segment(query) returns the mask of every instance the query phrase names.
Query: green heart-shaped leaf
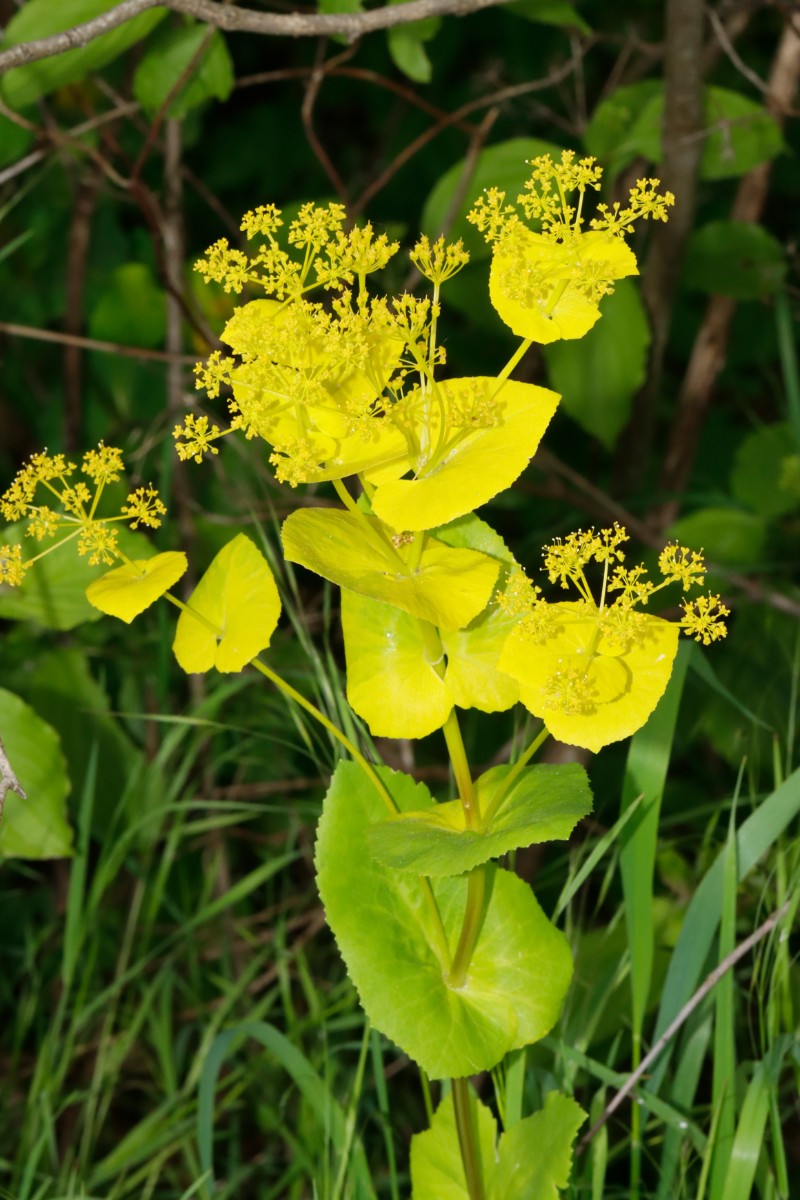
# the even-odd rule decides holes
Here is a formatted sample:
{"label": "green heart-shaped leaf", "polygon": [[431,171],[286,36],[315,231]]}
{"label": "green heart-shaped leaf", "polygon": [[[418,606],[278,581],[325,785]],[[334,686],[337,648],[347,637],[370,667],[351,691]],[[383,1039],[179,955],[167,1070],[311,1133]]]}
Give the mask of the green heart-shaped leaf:
{"label": "green heart-shaped leaf", "polygon": [[71,787],[60,740],[56,731],[16,695],[0,688],[0,729],[9,763],[26,795],[24,799],[12,790],[6,792],[0,825],[0,858],[52,859],[72,856],[73,839],[65,801]]}
{"label": "green heart-shaped leaf", "polygon": [[[368,829],[385,816],[384,802],[355,763],[339,763],[324,803],[316,850],[319,889],[329,923],[370,1022],[411,1056],[430,1077],[459,1077],[490,1069],[509,1051],[542,1038],[555,1023],[572,974],[572,961],[566,937],[547,920],[529,887],[512,872],[495,871],[487,911],[465,982],[458,989],[448,986],[441,942],[423,883],[407,873],[384,868],[369,854]],[[467,882],[464,878],[433,880],[432,887],[450,953],[458,941],[465,909]],[[426,810],[433,803],[427,789],[401,774],[378,769],[401,811]]]}
{"label": "green heart-shaped leaf", "polygon": [[371,517],[330,509],[297,510],[283,523],[282,534],[285,556],[340,586],[391,605],[449,631],[464,627],[487,605],[499,571],[499,564],[483,554],[464,549],[451,548],[432,538],[427,538],[417,566],[410,566],[381,531],[380,523]]}
{"label": "green heart-shaped leaf", "polygon": [[[491,821],[483,830],[466,829],[461,801],[453,801],[419,812],[404,813],[370,827],[368,836],[370,851],[377,860],[387,866],[429,876],[458,875],[514,849],[549,841],[567,839],[578,821],[592,810],[592,797],[585,769],[574,764],[544,764],[523,769],[513,781]],[[511,766],[498,766],[484,773],[476,783],[481,812],[486,813],[504,789]]]}
{"label": "green heart-shaped leaf", "polygon": [[279,593],[267,561],[251,540],[239,533],[218,553],[195,589],[189,602],[190,611],[182,611],[172,648],[180,665],[186,673],[203,673],[215,667],[222,672],[238,672],[262,650],[268,646],[281,612]]}

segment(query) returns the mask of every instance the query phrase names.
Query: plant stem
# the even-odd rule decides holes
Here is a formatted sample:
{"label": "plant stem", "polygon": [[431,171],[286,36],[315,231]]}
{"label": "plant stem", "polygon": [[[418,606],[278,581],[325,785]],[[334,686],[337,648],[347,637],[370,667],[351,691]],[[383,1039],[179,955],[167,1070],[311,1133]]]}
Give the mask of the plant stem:
{"label": "plant stem", "polygon": [[465,818],[466,828],[475,829],[480,826],[480,810],[477,795],[475,791],[455,709],[453,709],[443,727],[444,734]]}
{"label": "plant stem", "polygon": [[487,867],[482,865],[470,872],[467,878],[467,897],[463,921],[459,940],[447,978],[448,986],[455,989],[462,987],[466,979],[473,953],[481,931],[486,890]]}
{"label": "plant stem", "polygon": [[485,1200],[478,1143],[468,1079],[464,1078],[452,1079],[452,1092],[457,1132],[468,1193],[471,1200]]}

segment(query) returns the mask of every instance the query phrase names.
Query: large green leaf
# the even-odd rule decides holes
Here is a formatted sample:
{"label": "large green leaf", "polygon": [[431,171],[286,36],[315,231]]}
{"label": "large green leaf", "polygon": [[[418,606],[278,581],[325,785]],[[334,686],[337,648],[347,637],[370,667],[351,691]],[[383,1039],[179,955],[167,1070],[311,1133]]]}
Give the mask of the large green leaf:
{"label": "large green leaf", "polygon": [[[487,912],[465,982],[455,989],[446,982],[448,965],[422,881],[405,873],[384,868],[369,855],[368,827],[385,817],[384,802],[357,764],[339,763],[324,802],[315,851],[319,889],[328,920],[370,1022],[411,1056],[431,1078],[463,1076],[491,1068],[510,1050],[540,1039],[555,1023],[572,974],[572,962],[567,940],[546,918],[528,886],[514,874],[497,870],[493,875]],[[434,880],[432,886],[450,952],[454,950],[465,912],[467,883],[465,878]],[[426,788],[400,773],[379,770],[401,812],[429,808],[433,802]]]}
{"label": "large green leaf", "polygon": [[[387,30],[387,42],[390,54],[395,65],[414,82],[427,83],[431,81],[433,70],[432,65],[425,49],[425,44],[434,38],[441,25],[441,19],[437,17],[430,17],[417,21],[404,23],[391,27]],[[405,0],[390,0],[390,3],[403,3]]]}
{"label": "large green leaf", "polygon": [[614,292],[602,301],[602,320],[577,342],[557,341],[543,347],[550,381],[562,395],[562,406],[583,429],[594,435],[610,449],[629,419],[633,397],[645,379],[650,336],[648,321],[636,284],[623,278],[616,283]]}
{"label": "large green leaf", "polygon": [[[559,1191],[568,1185],[572,1164],[572,1143],[586,1115],[574,1100],[557,1092],[548,1092],[543,1109],[518,1122],[501,1136],[496,1147],[497,1126],[491,1110],[473,1097],[478,1133],[478,1154],[485,1197],[489,1200],[557,1200]],[[412,1138],[411,1155],[412,1200],[469,1200],[459,1147],[452,1093],[448,1092],[435,1112],[430,1129]]]}
{"label": "large green leaf", "polygon": [[[103,576],[108,568],[104,565],[89,566],[88,559],[77,556],[75,544],[71,543],[48,554],[28,570],[22,584],[13,588],[0,584],[0,617],[16,620],[30,620],[44,627],[66,631],[84,622],[98,620],[101,614],[86,598],[86,587]],[[149,544],[146,537],[126,529],[120,529],[119,546],[128,557],[138,557],[148,552]],[[0,528],[0,545],[22,543],[25,549],[35,553],[35,543],[25,539],[25,523]]]}
{"label": "large green leaf", "polygon": [[462,406],[471,404],[476,390],[496,406],[493,424],[465,432],[439,462],[421,468],[414,479],[391,480],[377,487],[372,500],[373,513],[396,530],[423,530],[444,524],[475,509],[509,487],[528,465],[558,405],[559,395],[547,389],[516,381],[507,381],[501,387],[491,376],[448,380],[438,386],[448,415]]}
{"label": "large green leaf", "polygon": [[0,823],[0,858],[17,857],[32,859],[68,858],[72,853],[72,832],[68,822],[66,800],[70,786],[58,733],[17,696],[0,688],[0,731],[9,761],[26,795],[26,800],[11,791],[7,793]]}
{"label": "large green leaf", "polygon": [[478,830],[466,828],[461,801],[451,801],[420,812],[403,813],[372,826],[368,838],[371,854],[384,865],[429,876],[447,876],[460,874],[512,850],[549,841],[567,839],[578,821],[592,810],[592,797],[585,769],[574,764],[544,764],[523,769],[505,794],[506,780],[512,768],[506,765],[491,768],[476,781],[480,811],[485,814],[501,795],[502,802],[486,827]]}
{"label": "large green leaf", "polygon": [[682,545],[701,548],[709,560],[733,567],[751,567],[759,563],[763,555],[767,525],[761,517],[732,508],[719,508],[711,507],[698,510],[674,523],[668,531],[669,540],[677,541]]}
{"label": "large green leaf", "polygon": [[[701,178],[708,180],[738,177],[781,152],[783,143],[779,127],[773,116],[761,106],[738,92],[716,87],[705,89],[705,139],[700,167]],[[618,90],[598,106],[589,123],[584,139],[587,149],[599,158],[611,157],[615,175],[638,155],[656,163],[662,160],[663,84],[653,81],[644,81]]]}
{"label": "large green leaf", "polygon": [[163,345],[166,327],[166,294],[158,284],[152,271],[143,263],[132,262],[122,264],[110,275],[89,316],[89,332],[92,337],[121,344],[143,347],[159,347]]}
{"label": "large green leaf", "polygon": [[788,421],[760,427],[748,434],[738,447],[730,477],[731,490],[734,497],[762,517],[776,517],[790,512],[800,507],[800,456],[791,425]]}
{"label": "large green leaf", "polygon": [[194,591],[178,622],[173,649],[179,664],[186,673],[204,673],[213,667],[222,672],[238,672],[262,650],[268,646],[280,615],[281,605],[277,587],[267,561],[251,540],[239,533],[218,552]]}
{"label": "large green leaf", "polygon": [[[7,71],[0,86],[4,101],[15,108],[21,108],[31,104],[40,97],[100,69],[146,35],[167,13],[162,9],[155,9],[138,15],[83,46]],[[117,0],[27,0],[6,26],[1,48],[6,48],[64,31],[98,16],[117,4]]]}
{"label": "large green leaf", "polygon": [[145,110],[151,113],[158,112],[181,78],[184,82],[170,103],[168,114],[170,118],[181,119],[193,108],[209,99],[227,100],[235,83],[233,65],[224,37],[218,30],[210,30],[206,24],[193,23],[170,29],[150,43],[137,68],[133,82],[134,95]]}
{"label": "large green leaf", "polygon": [[[462,190],[466,160],[458,161],[441,176],[426,200],[421,221],[422,232],[432,238],[437,237],[447,223],[450,231],[448,235],[451,239],[461,238],[472,259],[488,258],[491,250],[479,232],[466,221],[466,214],[471,208],[476,198],[488,187],[496,187],[506,192],[510,201],[515,201],[530,173],[528,162],[537,156],[549,154],[558,161],[562,148],[537,138],[515,138],[486,148],[480,153],[469,177],[465,195]],[[454,204],[458,206],[456,212],[452,212]]]}
{"label": "large green leaf", "polygon": [[689,287],[711,294],[727,295],[739,300],[757,300],[772,294],[782,286],[786,273],[786,254],[780,242],[762,227],[751,222],[720,220],[706,224],[693,233],[688,243],[683,274],[684,283]]}
{"label": "large green leaf", "polygon": [[487,605],[499,572],[499,564],[483,554],[468,550],[451,548],[428,536],[417,567],[409,566],[382,533],[379,522],[371,517],[330,509],[310,509],[293,512],[283,524],[282,533],[285,556],[340,586],[394,606],[444,629],[464,628]]}

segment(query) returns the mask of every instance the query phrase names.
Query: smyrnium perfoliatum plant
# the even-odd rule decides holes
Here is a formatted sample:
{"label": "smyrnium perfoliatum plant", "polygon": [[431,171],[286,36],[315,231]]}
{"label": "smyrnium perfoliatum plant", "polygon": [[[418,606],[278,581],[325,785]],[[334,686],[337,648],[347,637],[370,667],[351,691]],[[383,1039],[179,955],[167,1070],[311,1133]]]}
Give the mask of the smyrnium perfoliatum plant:
{"label": "smyrnium perfoliatum plant", "polygon": [[[565,152],[559,162],[537,158],[524,192],[513,201],[489,188],[468,216],[491,244],[490,297],[519,344],[495,376],[465,377],[451,373],[440,337],[441,291],[469,259],[461,243],[420,238],[409,257],[429,285],[428,295],[383,296],[373,281],[400,247],[369,225],[348,229],[343,206],[305,204],[287,227],[272,204],[247,213],[242,223],[249,251],[218,241],[196,265],[203,277],[234,293],[260,292],[235,309],[221,336],[225,347],[197,367],[197,383],[216,404],[224,394],[228,419],[189,414],[174,431],[179,457],[201,463],[226,436],[241,434],[265,450],[278,478],[294,487],[331,481],[342,507],[299,507],[282,525],[283,555],[340,587],[349,704],[377,737],[414,739],[442,729],[455,783],[455,797],[438,803],[422,782],[372,762],[262,658],[280,618],[280,596],[266,559],[242,534],[222,548],[186,604],[168,593],[188,565],[176,551],[130,562],[120,550],[113,522],[157,526],[165,509],[152,488],[138,488],[114,516],[100,516],[103,485],[123,472],[120,451],[101,445],[80,466],[94,494],[63,455],[38,455],[24,467],[1,501],[3,515],[48,549],[71,541],[91,562],[121,563],[87,588],[92,605],[128,622],[163,594],[181,609],[173,650],[186,672],[257,670],[324,724],[346,749],[324,801],[315,851],[319,890],[342,956],[369,1020],[433,1078],[451,1080],[428,1131],[412,1139],[411,1170],[414,1200],[462,1196],[471,1200],[523,1200],[554,1195],[568,1180],[572,1141],[585,1115],[572,1098],[551,1092],[543,1108],[500,1135],[493,1114],[472,1094],[466,1080],[546,1035],[558,1018],[573,972],[568,940],[543,912],[528,884],[496,862],[512,850],[567,837],[593,804],[585,770],[577,763],[529,765],[548,735],[594,752],[637,731],[653,712],[669,681],[681,629],[707,644],[725,635],[726,608],[718,596],[688,596],[705,581],[702,557],[691,549],[669,544],[658,558],[658,578],[626,562],[624,528],[580,530],[544,549],[544,573],[555,592],[548,596],[476,510],[512,485],[529,463],[559,403],[556,392],[511,378],[531,344],[580,338],[600,319],[602,298],[638,267],[626,236],[638,219],[666,220],[673,197],[654,180],[639,180],[625,205],[599,206],[589,219],[584,204],[602,177],[596,162]],[[458,709],[504,712],[520,702],[542,724],[519,758],[473,778],[459,727]],[[35,559],[14,545],[0,549],[0,581],[17,585]],[[685,592],[681,619],[673,623],[652,612],[653,595],[669,584]]]}

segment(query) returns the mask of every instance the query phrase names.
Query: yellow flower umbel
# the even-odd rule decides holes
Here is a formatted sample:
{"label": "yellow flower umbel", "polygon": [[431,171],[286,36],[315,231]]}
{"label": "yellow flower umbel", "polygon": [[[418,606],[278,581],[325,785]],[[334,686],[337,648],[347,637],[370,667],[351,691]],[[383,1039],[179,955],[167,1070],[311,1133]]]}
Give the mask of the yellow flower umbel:
{"label": "yellow flower umbel", "polygon": [[[520,337],[544,344],[557,340],[581,338],[600,317],[599,301],[612,291],[616,280],[638,273],[635,256],[624,240],[637,218],[667,219],[667,208],[675,203],[672,193],[658,193],[659,179],[641,179],[631,191],[627,206],[599,204],[597,217],[589,221],[589,231],[585,231],[584,201],[587,190],[599,190],[602,170],[591,157],[576,160],[573,151],[564,151],[558,164],[547,155],[532,160],[532,173],[515,205],[507,202],[504,191],[489,188],[467,216],[493,247],[490,287],[491,301],[504,322]],[[526,218],[540,226],[535,231],[522,219],[517,204]]]}
{"label": "yellow flower umbel", "polygon": [[[576,587],[580,600],[547,604],[538,589],[520,572],[498,602],[520,620],[501,653],[499,668],[519,682],[521,703],[543,720],[554,738],[595,751],[607,744],[625,738],[645,724],[667,686],[677,648],[680,627],[706,644],[725,635],[724,617],[730,612],[716,595],[683,602],[684,616],[677,624],[642,612],[636,606],[646,605],[653,594],[674,581],[685,590],[703,583],[705,568],[700,554],[672,544],[659,557],[660,583],[652,583],[642,566],[625,567],[622,546],[628,535],[617,524],[611,529],[579,531],[545,549],[545,568],[551,583]],[[603,567],[600,601],[595,601],[583,568],[593,561]]]}
{"label": "yellow flower umbel", "polygon": [[[28,521],[26,536],[40,543],[54,539],[54,543],[31,558],[23,559],[21,544],[0,547],[0,582],[13,586],[21,585],[28,567],[61,545],[75,540],[79,556],[88,556],[89,565],[110,564],[123,557],[118,549],[117,522],[127,522],[133,530],[142,525],[157,529],[166,510],[155,489],[148,485],[131,492],[117,514],[109,517],[100,517],[96,514],[105,485],[118,481],[124,468],[122,452],[101,442],[96,449],[84,453],[79,472],[83,479],[73,479],[79,467],[61,454],[49,455],[45,452],[35,454],[19,472],[0,500],[0,512],[8,522]],[[47,504],[35,503],[38,498],[47,499]]]}

